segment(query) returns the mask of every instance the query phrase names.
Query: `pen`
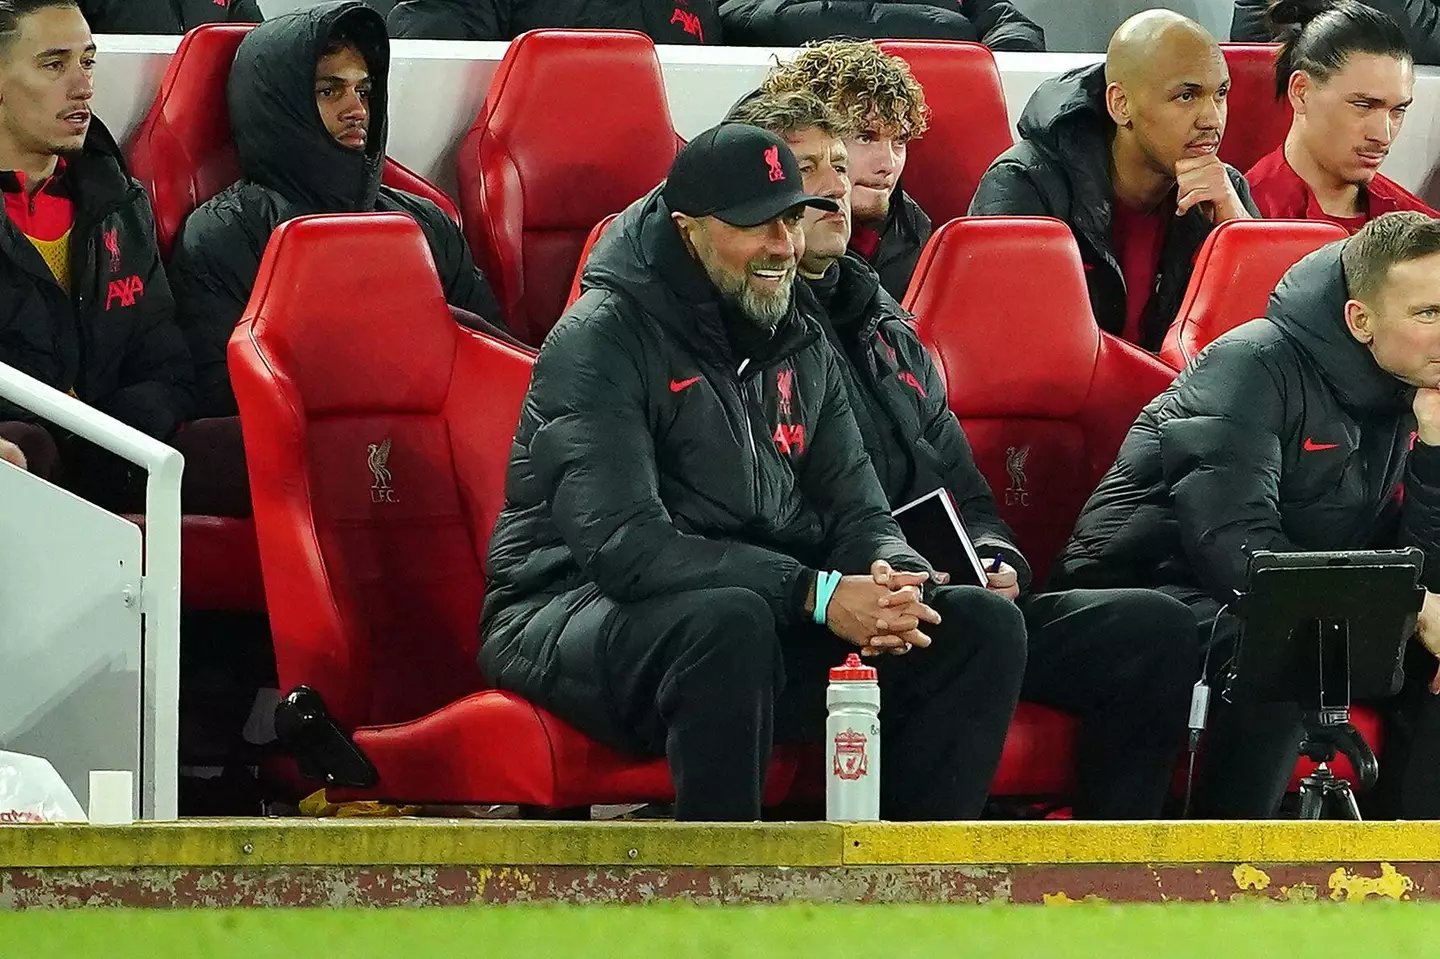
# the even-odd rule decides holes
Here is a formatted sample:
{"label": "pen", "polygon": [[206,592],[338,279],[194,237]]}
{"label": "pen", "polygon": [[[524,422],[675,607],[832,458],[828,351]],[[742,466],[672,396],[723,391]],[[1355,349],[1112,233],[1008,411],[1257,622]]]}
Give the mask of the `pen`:
{"label": "pen", "polygon": [[1000,570],[1003,563],[1004,553],[997,553],[988,570],[989,573],[998,573]]}

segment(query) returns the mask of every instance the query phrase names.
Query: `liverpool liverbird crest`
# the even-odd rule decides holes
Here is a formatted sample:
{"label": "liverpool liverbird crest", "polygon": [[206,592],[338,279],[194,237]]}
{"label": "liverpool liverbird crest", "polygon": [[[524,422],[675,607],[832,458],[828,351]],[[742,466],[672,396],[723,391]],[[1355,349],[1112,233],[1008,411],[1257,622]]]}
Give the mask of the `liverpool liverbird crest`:
{"label": "liverpool liverbird crest", "polygon": [[373,503],[393,503],[399,501],[392,486],[393,478],[388,463],[392,447],[392,440],[388,437],[379,444],[368,444],[368,464],[373,477],[371,497]]}

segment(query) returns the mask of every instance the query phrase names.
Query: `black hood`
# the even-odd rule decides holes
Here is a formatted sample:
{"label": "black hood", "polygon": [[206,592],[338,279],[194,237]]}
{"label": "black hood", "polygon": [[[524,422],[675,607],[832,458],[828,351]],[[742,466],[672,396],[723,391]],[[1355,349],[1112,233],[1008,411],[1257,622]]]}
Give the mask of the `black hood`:
{"label": "black hood", "polygon": [[1105,64],[1099,63],[1074,69],[1043,82],[1030,97],[1017,124],[1019,136],[1056,157],[1097,156],[1108,162],[1108,143],[1114,127],[1104,106]]}
{"label": "black hood", "polygon": [[[383,169],[386,139],[389,44],[382,15],[359,0],[339,0],[259,23],[241,42],[229,77],[227,91],[232,130],[243,178],[276,191],[302,209],[317,212],[367,211],[374,208]],[[359,46],[371,73],[370,122],[366,151],[360,153],[342,146],[325,129],[314,100],[314,69],[333,33],[341,25]]]}
{"label": "black hood", "polygon": [[1392,410],[1409,407],[1414,390],[1380,368],[1369,351],[1350,334],[1344,320],[1344,306],[1349,298],[1341,264],[1341,252],[1346,241],[1337,241],[1303,258],[1285,274],[1270,298],[1266,317],[1311,358],[1344,406],[1353,410]]}
{"label": "black hood", "polygon": [[[720,296],[700,263],[689,252],[662,197],[663,183],[628,207],[606,229],[589,254],[582,275],[582,289],[609,289],[629,299],[688,345],[694,353],[733,364],[734,358]],[[820,336],[818,328],[797,309],[800,282],[797,278],[789,315],[780,322],[763,356],[755,356],[761,365],[773,358],[794,352]]]}

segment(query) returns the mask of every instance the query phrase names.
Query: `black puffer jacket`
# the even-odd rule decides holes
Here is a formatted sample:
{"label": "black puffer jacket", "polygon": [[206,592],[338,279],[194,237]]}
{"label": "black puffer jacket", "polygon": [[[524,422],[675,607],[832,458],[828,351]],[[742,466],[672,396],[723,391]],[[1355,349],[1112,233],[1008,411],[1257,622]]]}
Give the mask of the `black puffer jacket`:
{"label": "black puffer jacket", "polygon": [[[1347,296],[1337,242],[1307,257],[1288,272],[1272,296],[1267,315],[1217,339],[1163,394],[1146,407],[1122,444],[1118,458],[1086,505],[1059,564],[1056,586],[1197,586],[1224,602],[1243,586],[1252,551],[1336,550],[1417,545],[1426,552],[1425,577],[1432,590],[1440,586],[1440,449],[1414,443],[1413,391],[1378,367],[1368,351],[1348,334],[1342,315]],[[1405,483],[1403,506],[1395,498],[1396,484]]]}
{"label": "black puffer jacket", "polygon": [[78,0],[79,6],[93,32],[112,34],[182,34],[199,25],[217,22],[259,22],[263,18],[257,0]]}
{"label": "black puffer jacket", "polygon": [[[76,208],[70,243],[71,293],[67,293],[56,281],[45,261],[7,215],[0,219],[0,360],[60,391],[72,391],[81,400],[151,436],[166,440],[193,408],[193,369],[185,341],[175,323],[175,307],[157,249],[153,214],[145,189],[127,174],[119,148],[101,122],[93,117],[82,153],[69,157],[63,179]],[[28,414],[0,401],[0,419],[31,419]]]}
{"label": "black puffer jacket", "polygon": [[1009,0],[724,0],[719,9],[727,43],[732,45],[793,46],[834,37],[885,39],[890,38],[944,39],[981,42],[995,50],[1045,51],[1043,29],[1020,12]]}
{"label": "black puffer jacket", "polygon": [[879,242],[868,262],[878,273],[882,284],[888,293],[897,300],[903,300],[924,247],[933,232],[932,222],[923,209],[898,185],[892,197],[888,216],[879,231]]}
{"label": "black puffer jacket", "polygon": [[[325,4],[267,21],[254,29],[240,45],[228,82],[228,101],[242,180],[202,205],[188,217],[177,240],[170,271],[183,327],[194,355],[202,416],[229,416],[237,413],[226,365],[226,346],[249,298],[269,235],[283,222],[305,214],[373,211],[406,213],[415,219],[427,236],[448,303],[493,322],[502,323],[499,306],[483,274],[476,267],[459,227],[431,201],[381,185],[386,141],[387,74],[390,54],[382,16],[357,0]],[[342,146],[324,128],[315,106],[314,69],[332,32],[342,24],[351,36],[359,38],[372,75],[370,131],[363,154]]]}
{"label": "black puffer jacket", "polygon": [[599,594],[624,604],[693,589],[729,586],[746,588],[766,599],[781,625],[799,622],[815,568],[862,574],[879,557],[902,569],[929,569],[900,537],[851,413],[838,359],[799,302],[753,359],[738,359],[730,343],[724,310],[704,270],[686,251],[658,189],[623,212],[594,248],[583,273],[585,293],[549,334],[536,362],[512,448],[505,503],[490,544],[481,661],[487,678],[542,705],[552,700],[546,672],[567,619]]}
{"label": "black puffer jacket", "polygon": [[[946,486],[954,499],[969,534],[983,559],[1001,552],[1018,573],[1023,587],[1031,581],[1028,564],[1014,543],[1013,533],[999,516],[991,489],[976,464],[966,436],[948,404],[944,382],[909,321],[909,316],[881,286],[875,270],[851,253],[837,262],[821,279],[807,282],[809,290],[821,303],[820,319],[827,336],[845,360],[844,368],[852,408],[868,452],[892,509]],[[964,581],[965,570],[951,570],[958,583]]]}
{"label": "black puffer jacket", "polygon": [[[1104,107],[1104,63],[1075,69],[1043,83],[1030,98],[1017,126],[1021,140],[995,160],[980,182],[969,212],[973,215],[1050,216],[1066,222],[1075,235],[1085,264],[1092,309],[1101,328],[1118,335],[1124,330],[1127,290],[1111,237],[1114,197],[1110,176],[1110,142],[1115,128]],[[1196,254],[1213,227],[1198,207],[1171,221],[1163,242],[1156,289],[1141,320],[1141,347],[1157,352],[1182,302]],[[1228,175],[1246,209],[1259,216],[1242,173],[1227,166]]]}
{"label": "black puffer jacket", "polygon": [[[1390,16],[1399,25],[1406,35],[1416,63],[1424,65],[1440,65],[1440,4],[1433,0],[1365,0],[1366,4]],[[1268,0],[1236,0],[1232,21],[1231,40],[1237,42],[1270,42],[1278,39],[1267,20]]]}
{"label": "black puffer jacket", "polygon": [[509,40],[528,30],[544,27],[631,29],[646,33],[658,44],[721,44],[721,23],[715,0],[401,0],[387,17],[391,35],[396,38],[486,40]]}

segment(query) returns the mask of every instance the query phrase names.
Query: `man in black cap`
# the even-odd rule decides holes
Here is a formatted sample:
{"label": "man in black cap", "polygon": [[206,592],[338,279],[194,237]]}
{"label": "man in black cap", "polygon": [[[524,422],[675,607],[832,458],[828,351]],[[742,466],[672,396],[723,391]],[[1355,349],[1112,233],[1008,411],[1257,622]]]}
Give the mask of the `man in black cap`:
{"label": "man in black cap", "polygon": [[796,157],[782,139],[750,125],[730,124],[702,133],[678,154],[666,183],[624,211],[594,248],[583,275],[584,294],[553,329],[540,353],[515,437],[505,504],[491,542],[480,662],[487,676],[617,749],[669,758],[679,820],[746,820],[758,818],[772,744],[821,739],[827,670],[855,651],[877,659],[886,720],[881,815],[893,819],[960,819],[978,816],[999,758],[1024,669],[1024,625],[1015,604],[979,586],[937,586],[945,577],[907,546],[890,512],[849,406],[838,360],[791,292],[804,248],[804,209],[837,210],[835,202],[806,194]]}

